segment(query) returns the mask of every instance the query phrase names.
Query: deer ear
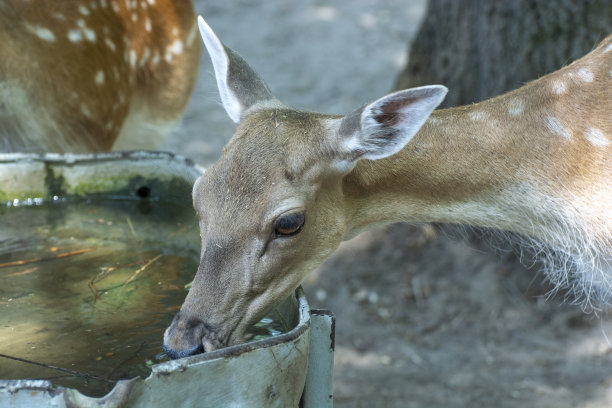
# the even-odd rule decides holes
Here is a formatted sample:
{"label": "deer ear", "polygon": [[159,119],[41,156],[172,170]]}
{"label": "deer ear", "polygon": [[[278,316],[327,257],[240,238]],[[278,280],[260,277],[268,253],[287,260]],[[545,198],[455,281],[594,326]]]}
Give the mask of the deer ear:
{"label": "deer ear", "polygon": [[340,142],[340,153],[343,157],[353,161],[361,159],[375,160],[390,156],[400,151],[412,138],[418,131],[431,113],[442,101],[448,91],[446,87],[439,85],[432,85],[395,92],[385,96],[364,107],[358,109],[347,115],[342,119],[339,130]]}
{"label": "deer ear", "polygon": [[238,54],[223,44],[201,16],[198,16],[198,23],[201,35],[212,62],[221,99],[224,107],[228,115],[235,123],[239,123],[244,112],[251,107],[261,102],[276,100],[263,80]]}

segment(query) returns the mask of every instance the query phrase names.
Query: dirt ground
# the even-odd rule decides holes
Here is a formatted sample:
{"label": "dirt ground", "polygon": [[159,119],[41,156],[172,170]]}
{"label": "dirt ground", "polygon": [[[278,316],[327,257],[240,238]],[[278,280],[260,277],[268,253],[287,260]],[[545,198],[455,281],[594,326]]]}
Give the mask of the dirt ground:
{"label": "dirt ground", "polygon": [[[344,244],[319,271],[308,278],[304,285],[312,306],[331,309],[336,314],[335,407],[612,407],[612,348],[606,338],[612,339],[612,318],[586,315],[579,308],[545,296],[549,289],[534,267],[522,267],[515,253],[491,249],[471,232],[455,238],[437,226],[410,226],[398,224],[365,233]],[[406,60],[407,45],[415,35],[426,7],[425,0],[407,2],[403,0],[327,2],[314,0],[249,2],[234,0],[215,3],[201,0],[195,6],[226,44],[239,52],[261,73],[277,96],[292,107],[330,113],[345,113],[390,91],[395,76]],[[204,53],[196,91],[181,126],[162,148],[178,152],[204,165],[214,162],[235,128],[220,105],[209,57]]]}

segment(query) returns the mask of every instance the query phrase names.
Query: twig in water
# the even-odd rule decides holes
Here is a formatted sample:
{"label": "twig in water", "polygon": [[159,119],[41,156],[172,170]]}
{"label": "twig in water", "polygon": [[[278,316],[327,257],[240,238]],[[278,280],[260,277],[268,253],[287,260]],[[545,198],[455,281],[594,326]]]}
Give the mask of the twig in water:
{"label": "twig in water", "polygon": [[0,263],[0,268],[23,265],[32,263],[36,263],[46,261],[58,259],[67,257],[81,254],[92,251],[96,249],[94,246],[90,248],[86,248],[78,250],[60,253],[49,257],[44,257],[34,258],[23,260],[14,261],[6,263]]}
{"label": "twig in water", "polygon": [[25,275],[36,271],[40,268],[36,267],[32,267],[24,270],[12,273],[6,276],[10,277],[19,276]]}
{"label": "twig in water", "polygon": [[125,281],[122,286],[123,287],[132,281],[139,274],[163,255],[160,254],[150,260],[144,265],[133,273],[132,276]]}
{"label": "twig in water", "polygon": [[130,218],[128,217],[127,216],[126,220],[129,227],[131,231],[133,236],[136,237],[137,235],[134,228]]}
{"label": "twig in water", "polygon": [[88,286],[94,297],[93,301],[94,305],[99,297],[99,291],[96,285],[95,284],[95,278],[88,283]]}
{"label": "twig in water", "polygon": [[105,267],[102,271],[92,278],[88,284],[88,286],[94,297],[93,303],[95,304],[97,300],[101,297],[99,290],[96,285],[97,282],[99,282],[105,278],[112,272],[116,270],[124,268],[142,264],[147,262],[145,259],[140,261],[132,262],[127,264],[119,265],[120,266]]}
{"label": "twig in water", "polygon": [[82,377],[88,379],[92,379],[109,383],[116,383],[116,381],[89,374],[76,371],[43,363],[33,361],[17,357],[6,355],[0,353],[0,357],[22,362],[35,365],[68,373],[72,375]]}

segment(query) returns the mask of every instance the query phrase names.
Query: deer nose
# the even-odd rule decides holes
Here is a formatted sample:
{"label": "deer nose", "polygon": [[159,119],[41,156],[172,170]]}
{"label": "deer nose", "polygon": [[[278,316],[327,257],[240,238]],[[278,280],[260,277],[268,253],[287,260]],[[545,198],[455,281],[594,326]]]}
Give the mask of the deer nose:
{"label": "deer nose", "polygon": [[199,319],[183,315],[179,312],[174,318],[172,322],[165,332],[163,342],[163,351],[172,359],[177,359],[205,352],[202,340],[205,334],[206,329],[206,325]]}

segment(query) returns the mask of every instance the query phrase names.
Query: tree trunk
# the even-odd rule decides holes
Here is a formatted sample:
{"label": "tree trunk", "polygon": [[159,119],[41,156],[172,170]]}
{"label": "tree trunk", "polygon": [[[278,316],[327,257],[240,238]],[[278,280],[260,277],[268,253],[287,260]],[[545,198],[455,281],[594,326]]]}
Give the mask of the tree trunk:
{"label": "tree trunk", "polygon": [[476,102],[519,87],[526,82],[558,69],[590,51],[606,36],[612,32],[612,0],[558,0],[550,1],[528,0],[430,0],[428,11],[422,26],[412,46],[408,64],[396,80],[395,88],[400,89],[436,83],[445,85],[450,89],[443,106],[446,107]]}

